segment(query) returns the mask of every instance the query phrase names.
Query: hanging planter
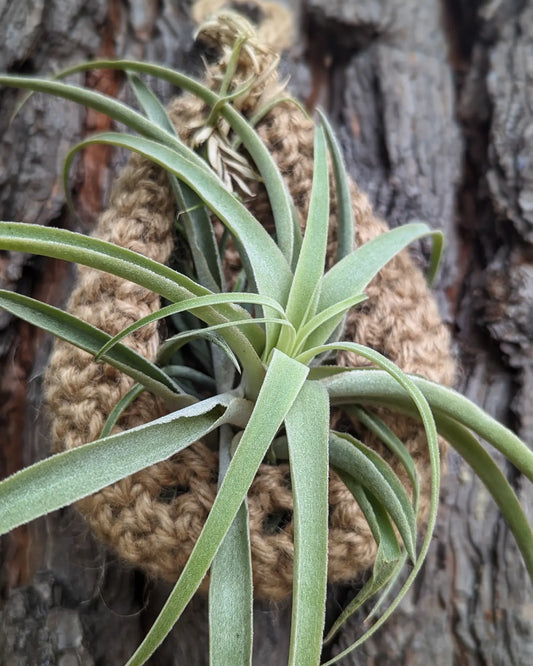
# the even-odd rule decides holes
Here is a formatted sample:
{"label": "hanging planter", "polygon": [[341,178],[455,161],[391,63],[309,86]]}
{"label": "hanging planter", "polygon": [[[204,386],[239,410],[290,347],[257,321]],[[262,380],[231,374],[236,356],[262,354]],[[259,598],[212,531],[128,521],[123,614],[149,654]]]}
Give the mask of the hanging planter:
{"label": "hanging planter", "polygon": [[[57,94],[101,110],[135,130],[137,136],[106,132],[80,143],[67,158],[65,175],[77,150],[95,142],[119,146],[133,151],[91,239],[67,232],[10,223],[0,223],[0,247],[30,251],[78,262],[81,266],[66,314],[20,295],[0,292],[0,305],[58,335],[46,380],[55,456],[0,484],[4,531],[74,500],[97,536],[127,562],[176,585],[163,612],[130,663],[142,663],[153,653],[197,589],[209,590],[212,663],[248,663],[251,652],[251,596],[279,601],[293,593],[290,663],[318,664],[322,639],[326,582],[349,582],[371,567],[373,576],[335,624],[328,639],[360,604],[393,584],[408,558],[414,566],[405,586],[365,637],[384,623],[418,573],[430,544],[438,500],[440,458],[447,448],[437,430],[472,464],[503,510],[533,572],[533,534],[511,488],[469,430],[480,433],[532,479],[532,455],[515,436],[449,388],[454,372],[447,333],[422,275],[404,248],[427,235],[435,245],[429,272],[435,270],[441,235],[420,223],[390,231],[373,214],[367,199],[347,177],[333,133],[324,115],[316,125],[284,91],[277,74],[277,57],[243,18],[225,12],[202,26],[203,36],[218,45],[221,60],[208,68],[205,86],[166,68],[126,61],[87,63],[62,74],[105,67],[125,70],[144,116],[116,101],[57,81],[0,77],[1,83]],[[138,76],[143,73],[163,78],[188,91],[164,109]],[[418,547],[417,532],[424,523],[428,527]]]}
{"label": "hanging planter", "polygon": [[[201,531],[216,495],[219,472],[218,453],[201,440],[164,462],[122,480],[77,504],[97,536],[128,562],[144,569],[150,574],[175,583],[183,569]],[[369,306],[350,312],[343,337],[380,351],[406,371],[449,384],[454,377],[448,335],[420,272],[406,255],[399,255],[382,269],[380,276],[368,290]],[[47,380],[48,405],[52,416],[54,448],[58,450],[79,446],[99,437],[112,407],[117,404],[134,384],[134,380],[96,361],[67,342],[58,342],[53,354]],[[116,183],[108,210],[101,216],[94,236],[140,253],[162,263],[168,263],[174,244],[176,212],[175,199],[166,175],[148,159],[135,155]],[[247,495],[255,596],[279,601],[292,592],[294,551],[293,504],[289,465],[277,463],[261,465]],[[203,146],[228,187],[243,185],[247,209],[269,229],[273,223],[265,190],[258,191],[257,176],[246,157],[231,155],[229,126],[224,119],[208,124],[210,110],[200,98],[188,94],[172,101],[167,111],[181,139],[193,147]],[[257,129],[285,179],[301,222],[307,220],[313,173],[314,122],[290,101],[277,103],[261,120]],[[160,296],[134,284],[91,268],[81,267],[76,287],[67,311],[113,336],[160,307]],[[329,491],[329,532],[328,575],[331,582],[349,582],[375,562],[377,543],[355,498],[336,474],[331,475]],[[233,103],[250,118],[264,105],[282,97],[275,70],[276,55],[249,40],[235,61],[232,88],[248,87]],[[213,32],[229,57],[208,72],[208,80],[215,89],[220,88],[242,24],[222,16],[216,24],[206,26],[210,36]],[[358,246],[383,233],[387,227],[373,215],[366,197],[351,183],[351,195]],[[417,460],[423,477],[429,482],[429,454],[422,427],[395,416],[395,429]],[[154,395],[147,393],[133,403],[119,421],[118,430],[128,430],[168,411]],[[137,352],[155,363],[161,343],[159,329],[155,323],[140,329],[129,344]],[[337,253],[335,200],[331,201],[330,238],[326,262],[333,265]],[[225,261],[226,282],[234,282],[241,267],[234,245]],[[348,352],[339,353],[339,363],[352,367],[365,361]],[[426,492],[422,499],[421,516],[427,518],[430,500]],[[400,460],[390,460],[397,474],[403,469]]]}

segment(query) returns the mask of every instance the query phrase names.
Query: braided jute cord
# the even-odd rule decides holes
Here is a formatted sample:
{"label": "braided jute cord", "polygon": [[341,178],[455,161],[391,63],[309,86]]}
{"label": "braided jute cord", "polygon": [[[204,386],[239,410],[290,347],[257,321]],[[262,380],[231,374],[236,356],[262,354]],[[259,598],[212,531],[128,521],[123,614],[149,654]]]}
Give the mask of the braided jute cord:
{"label": "braided jute cord", "polygon": [[[176,581],[197,539],[217,492],[218,455],[200,441],[171,458],[107,487],[77,504],[95,534],[124,560],[168,581]],[[345,337],[378,349],[405,370],[448,385],[453,381],[454,365],[449,352],[449,337],[421,274],[405,251],[391,261],[368,287],[368,301],[349,315]],[[47,373],[47,395],[54,450],[70,449],[98,438],[108,414],[134,381],[106,364],[95,363],[89,354],[58,340]],[[108,209],[101,215],[94,235],[162,262],[167,262],[173,249],[174,201],[166,176],[157,166],[134,154],[114,185]],[[279,601],[292,592],[293,553],[292,499],[288,466],[262,464],[248,494],[255,596]],[[160,306],[160,297],[131,282],[82,266],[67,310],[112,335]],[[313,172],[313,124],[296,105],[282,101],[261,121],[258,130],[280,168],[296,204],[301,219],[305,221]],[[330,478],[329,582],[350,581],[374,563],[377,547],[367,523],[348,489],[332,471]],[[394,417],[383,414],[411,451],[426,487],[421,499],[421,515],[427,517],[429,464],[426,440],[420,426],[404,417]],[[209,111],[199,99],[186,94],[172,101],[168,112],[182,139],[190,144]],[[374,216],[366,196],[351,182],[351,192],[357,228],[358,245],[386,231],[386,225]],[[116,431],[126,430],[162,415],[165,409],[158,399],[144,392],[121,418]],[[252,114],[262,99],[280,91],[275,70],[249,91],[239,105],[245,114]],[[160,341],[156,324],[143,328],[127,339],[129,345],[148,359],[155,360]],[[265,72],[276,56],[269,48],[257,51],[255,63],[244,50],[235,76],[247,81],[256,66]],[[271,223],[267,197],[258,183],[249,182],[258,192],[246,202],[252,213],[267,226]],[[335,247],[336,201],[332,190],[330,256]],[[225,62],[210,67],[206,80],[217,85]],[[361,360],[343,352],[337,361],[346,365],[361,364]],[[401,463],[387,456],[395,470],[408,485]],[[237,268],[237,258],[230,256],[225,264],[229,274]],[[372,438],[362,434],[368,444],[380,448]],[[220,32],[233,39],[226,25]]]}

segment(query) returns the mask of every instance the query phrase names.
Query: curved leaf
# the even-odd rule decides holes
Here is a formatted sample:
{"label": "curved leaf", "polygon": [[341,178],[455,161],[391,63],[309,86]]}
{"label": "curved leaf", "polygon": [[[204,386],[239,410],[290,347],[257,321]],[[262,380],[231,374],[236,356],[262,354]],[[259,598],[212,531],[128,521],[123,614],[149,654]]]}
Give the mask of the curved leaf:
{"label": "curved leaf", "polygon": [[[198,279],[202,285],[216,292],[220,291],[224,284],[224,277],[213,228],[207,212],[202,201],[195,192],[179,181],[175,176],[169,175],[172,188],[175,194],[179,210],[179,218],[186,232],[188,245],[190,249]],[[128,71],[128,81],[139,103],[149,119],[171,134],[177,135],[164,107],[154,93],[142,80],[137,74]],[[65,170],[63,179],[65,183],[68,175]]]}
{"label": "curved leaf", "polygon": [[[0,306],[15,315],[96,356],[100,348],[111,338],[108,334],[77,318],[59,309],[26,296],[0,289]],[[125,345],[118,345],[101,359],[128,375],[144,386],[148,390],[164,399],[168,405],[175,408],[196,402],[196,399],[179,393],[179,387],[159,368],[139,354]]]}
{"label": "curved leaf", "polygon": [[[330,321],[334,321],[336,326],[343,319],[348,310],[366,300],[367,296],[364,294],[357,294],[333,305],[317,314],[298,330],[295,343],[295,354],[301,353],[307,349],[306,341],[310,335],[324,324]],[[319,344],[324,344],[327,340],[325,337]]]}
{"label": "curved leaf", "polygon": [[[415,376],[409,377],[424,394],[435,414],[440,430],[450,439],[450,443],[470,462],[486,484],[498,503],[503,509],[523,553],[529,573],[533,578],[532,539],[531,529],[509,484],[490,457],[463,426],[472,428],[493,444],[505,455],[511,454],[518,468],[529,476],[533,459],[533,454],[516,436],[468,400],[454,391]],[[417,415],[410,399],[392,378],[381,370],[350,370],[323,380],[333,404],[360,402],[385,406],[412,415]],[[322,666],[328,666],[337,662],[359,646],[382,626],[394,611],[418,574],[420,567],[417,563],[396,597],[385,612],[365,634],[349,647]],[[429,545],[430,531],[425,534],[423,550]]]}
{"label": "curved leaf", "polygon": [[[402,394],[405,403],[412,408],[414,404],[418,416],[423,424],[427,439],[430,464],[430,508],[426,531],[417,559],[411,572],[402,588],[383,614],[376,622],[361,638],[335,658],[327,663],[334,663],[343,656],[359,645],[382,626],[394,611],[414,581],[421,569],[428,552],[435,526],[439,497],[440,475],[440,463],[438,441],[434,417],[425,396],[416,382],[393,363],[375,351],[356,343],[346,342],[320,346],[302,355],[301,361],[305,362],[307,357],[311,358],[315,355],[331,349],[342,349],[354,352],[372,361],[379,367],[383,368],[385,372],[377,370],[363,370],[355,371],[366,377],[379,374],[387,376],[388,385],[394,385],[398,393]],[[355,373],[353,371],[336,375],[332,378],[322,380],[328,391],[333,404],[335,398],[335,392],[330,389]],[[387,402],[378,400],[378,404],[383,405]],[[363,402],[356,398],[354,402]],[[353,404],[353,397],[349,402]]]}
{"label": "curved leaf", "polygon": [[151,160],[179,178],[195,191],[231,232],[241,251],[247,258],[259,293],[270,296],[283,306],[286,302],[292,275],[287,262],[278,247],[263,227],[234,195],[228,192],[214,172],[206,168],[204,163],[200,166],[170,147],[147,138],[111,132],[103,132],[81,142],[67,155],[66,165],[72,160],[75,152],[89,145],[100,144],[118,146],[138,153]]}
{"label": "curved leaf", "polygon": [[454,419],[436,414],[436,419],[439,430],[466,462],[471,466],[475,473],[484,484],[500,509],[517,542],[525,562],[530,578],[533,583],[533,531],[516,495],[511,486],[490,455],[470,432]]}
{"label": "curved leaf", "polygon": [[[340,301],[365,291],[368,284],[387,263],[399,252],[411,243],[421,238],[428,236],[433,236],[433,253],[439,252],[443,241],[443,236],[441,232],[433,230],[424,223],[414,223],[402,226],[375,237],[345,257],[331,268],[322,278],[318,312],[322,311]],[[310,336],[309,346],[320,344],[321,340],[327,339],[335,329],[338,321],[323,326]]]}
{"label": "curved leaf", "polygon": [[[242,141],[260,171],[268,193],[273,212],[279,244],[289,265],[292,258],[294,241],[293,236],[291,201],[287,188],[272,157],[260,138],[246,120],[230,104],[224,103],[220,108],[220,114],[225,118]],[[164,141],[168,140],[169,134],[123,104],[98,93],[59,82],[29,77],[0,76],[0,84],[44,92],[72,100],[101,112],[121,122],[145,136]],[[167,81],[194,94],[212,107],[224,100],[216,93],[192,78],[165,67],[149,63],[126,60],[97,60],[68,68],[55,76],[63,78],[71,74],[94,69],[115,69],[147,74]]]}
{"label": "curved leaf", "polygon": [[371,432],[375,434],[399,460],[402,464],[408,475],[410,481],[413,487],[413,505],[417,514],[420,491],[420,478],[413,459],[406,446],[388,426],[385,422],[376,415],[358,406],[352,405],[347,405],[344,410],[350,415],[354,417]]}
{"label": "curved leaf", "polygon": [[[225,341],[218,338],[214,334],[215,331],[219,331],[229,327],[240,326],[244,326],[256,323],[269,323],[276,320],[265,318],[258,318],[254,320],[249,319],[235,322],[226,322],[203,328],[187,330],[173,336],[164,342],[161,346],[159,350],[158,360],[162,363],[167,363],[175,352],[186,344],[199,338],[205,337],[222,348],[227,355],[232,361],[236,370],[240,371],[238,364],[235,360],[235,355],[232,349]],[[282,325],[290,326],[290,322],[282,321]]]}
{"label": "curved leaf", "polygon": [[248,490],[269,446],[297,396],[308,374],[309,369],[275,349],[274,354],[252,413],[205,524],[188,561],[180,577],[159,616],[141,645],[129,661],[127,666],[138,666],[148,659],[174,625],[202,581]]}
{"label": "curved leaf", "polygon": [[[424,395],[435,415],[449,417],[478,434],[503,454],[519,470],[533,483],[533,453],[514,433],[494,419],[471,401],[455,391],[420,377],[409,375],[409,378]],[[379,370],[356,370],[352,369],[329,378],[323,379],[331,399],[335,404],[352,403],[379,404],[412,413],[412,404],[407,396],[387,374]]]}
{"label": "curved leaf", "polygon": [[[0,222],[0,248],[38,254],[87,265],[134,282],[161,295],[174,302],[200,295],[212,295],[210,291],[166,266],[135,252],[104,241],[65,230],[21,223]],[[236,352],[252,383],[250,389],[252,393],[258,391],[263,373],[263,366],[255,350],[264,344],[264,334],[258,327],[248,331],[248,337],[237,329],[229,327],[225,333],[227,341],[235,346]],[[208,324],[221,323],[228,320],[246,318],[250,315],[242,308],[229,304],[225,304],[216,310],[210,307],[196,311],[196,315]],[[263,336],[258,338],[257,331]]]}
{"label": "curved leaf", "polygon": [[151,63],[122,60],[98,60],[91,63],[83,63],[61,73],[62,77],[81,71],[110,68],[147,74],[167,81],[194,94],[211,107],[219,106],[219,113],[227,121],[241,141],[257,166],[267,190],[274,218],[278,243],[288,263],[291,263],[294,243],[292,221],[291,198],[286,185],[272,156],[257,133],[253,129],[245,118],[231,105],[225,102],[224,98],[194,79],[169,68]]}
{"label": "curved leaf", "polygon": [[135,384],[130,390],[126,392],[116,405],[114,406],[104,424],[99,439],[101,439],[110,435],[114,427],[124,412],[136,398],[140,396],[146,389],[140,384]]}
{"label": "curved leaf", "polygon": [[216,384],[214,378],[200,371],[188,366],[182,365],[176,365],[174,364],[163,367],[163,371],[171,377],[180,380],[187,382],[193,382],[195,387],[209,391],[210,393],[214,393],[216,389]]}
{"label": "curved leaf", "polygon": [[355,220],[349,187],[349,178],[338,141],[326,115],[322,110],[318,109],[317,111],[324,129],[331,158],[336,189],[337,207],[337,263],[354,250],[355,242]]}
{"label": "curved leaf", "polygon": [[[351,492],[363,512],[378,545],[378,549],[371,578],[364,585],[353,600],[346,606],[333,624],[323,642],[328,643],[344,624],[361,606],[378,593],[381,589],[394,583],[406,562],[407,555],[399,546],[394,529],[386,511],[381,503],[346,473],[341,473],[341,478]],[[383,596],[372,610],[372,615],[383,598]]]}
{"label": "curved leaf", "polygon": [[[217,306],[224,303],[248,303],[267,306],[284,317],[284,309],[275,301],[267,297],[251,293],[240,293],[233,292],[227,293],[211,294],[183,300],[178,303],[172,304],[163,308],[140,319],[129,326],[113,337],[99,352],[98,356],[105,354],[124,338],[143,327],[149,324],[171,315],[186,311],[193,311],[196,309],[207,306]],[[262,320],[249,318],[244,320],[244,323],[251,325],[257,325]],[[235,327],[240,324],[234,323]]]}
{"label": "curved leaf", "polygon": [[330,464],[343,474],[351,477],[361,486],[371,492],[374,497],[385,507],[397,527],[412,561],[416,562],[416,518],[409,499],[405,490],[390,467],[376,454],[372,455],[369,449],[353,438],[346,435],[332,432],[330,436]]}
{"label": "curved leaf", "polygon": [[6,533],[16,527],[96,492],[104,487],[168,457],[188,446],[218,426],[233,398],[228,395],[214,397],[125,432],[110,436],[58,454],[24,469],[9,477],[0,483],[0,534]]}

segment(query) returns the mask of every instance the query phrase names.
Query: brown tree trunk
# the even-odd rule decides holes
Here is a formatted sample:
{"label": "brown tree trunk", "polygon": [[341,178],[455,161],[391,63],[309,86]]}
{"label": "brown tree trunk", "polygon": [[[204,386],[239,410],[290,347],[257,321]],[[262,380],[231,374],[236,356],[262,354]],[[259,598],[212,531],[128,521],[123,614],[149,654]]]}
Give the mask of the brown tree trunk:
{"label": "brown tree trunk", "polygon": [[[292,0],[300,37],[284,61],[294,93],[311,105],[322,104],[337,127],[353,176],[392,226],[420,218],[443,230],[448,240],[446,260],[437,289],[442,313],[454,333],[461,366],[458,388],[533,444],[533,0]],[[512,538],[488,495],[457,456],[452,453],[434,545],[422,576],[395,616],[365,647],[344,660],[344,664],[527,665],[533,663],[533,591]],[[0,664],[121,664],[132,653],[164,601],[168,588],[124,567],[94,541],[74,509],[65,509],[12,533],[1,540]],[[0,0],[0,71],[48,74],[87,58],[103,55],[132,57],[161,62],[200,75],[202,67],[192,36],[194,29],[188,0],[11,0]],[[3,218],[89,231],[108,194],[118,157],[104,149],[87,150],[72,181],[82,213],[76,220],[67,212],[61,192],[60,166],[69,146],[94,128],[103,129],[107,120],[64,102],[35,95],[9,126],[16,94],[0,89],[0,210]],[[41,385],[51,343],[48,337],[0,311],[0,473],[1,477],[49,454],[46,420],[41,408]],[[63,303],[72,283],[73,269],[60,262],[0,252],[0,284],[55,304]],[[196,598],[152,663],[207,665],[206,602]],[[256,611],[256,666],[283,665],[288,648],[289,606],[261,606]],[[86,84],[110,94],[120,94],[122,81],[114,74],[85,78]],[[326,654],[331,657],[348,645],[361,629],[361,615],[354,618]],[[510,465],[506,473],[533,517],[533,495]],[[351,591],[332,589],[329,609],[333,615]],[[172,91],[158,83],[158,92],[168,99]]]}

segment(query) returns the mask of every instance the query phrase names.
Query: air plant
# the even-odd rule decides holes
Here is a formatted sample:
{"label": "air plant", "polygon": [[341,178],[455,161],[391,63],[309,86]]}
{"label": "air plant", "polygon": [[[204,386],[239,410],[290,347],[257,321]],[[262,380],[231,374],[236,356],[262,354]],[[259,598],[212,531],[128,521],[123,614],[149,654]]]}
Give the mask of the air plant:
{"label": "air plant", "polygon": [[[103,132],[75,145],[65,161],[65,183],[76,152],[95,143],[133,150],[167,171],[180,211],[181,230],[190,245],[191,268],[186,274],[111,243],[63,230],[13,222],[0,222],[0,249],[50,256],[95,268],[127,279],[160,295],[168,304],[113,337],[67,313],[20,294],[0,290],[0,307],[75,345],[133,378],[136,386],[114,408],[99,439],[41,461],[9,477],[0,484],[0,527],[2,533],[89,495],[137,471],[172,456],[199,439],[217,434],[221,465],[217,497],[188,562],[155,623],[128,664],[143,664],[167,635],[210,569],[209,611],[212,664],[247,664],[251,662],[253,593],[246,494],[262,461],[289,461],[294,505],[294,582],[289,664],[320,664],[325,616],[328,533],[328,475],[331,467],[339,474],[364,513],[379,548],[372,575],[329,632],[328,639],[359,606],[378,595],[373,623],[353,645],[327,664],[335,663],[381,627],[413,583],[427,555],[436,521],[440,482],[439,433],[469,462],[500,508],[520,548],[529,573],[533,577],[533,534],[515,493],[477,436],[494,446],[525,475],[533,481],[533,455],[515,435],[457,392],[403,371],[375,350],[342,338],[343,322],[349,310],[364,300],[366,286],[389,260],[411,243],[428,236],[432,241],[429,281],[436,274],[443,236],[422,223],[413,223],[387,232],[354,250],[354,222],[346,172],[337,141],[325,114],[319,113],[314,136],[314,171],[308,218],[302,234],[280,171],[250,122],[232,105],[244,89],[234,90],[228,77],[217,92],[178,72],[156,65],[123,60],[89,62],[64,72],[62,76],[94,68],[113,68],[126,72],[143,113],[104,95],[54,79],[1,75],[0,84],[60,96],[105,113],[134,132]],[[226,164],[223,181],[207,162],[214,150],[193,151],[179,139],[163,107],[141,79],[142,74],[161,78],[201,98],[213,111],[201,137],[210,142],[218,123],[224,123]],[[419,420],[425,431],[431,464],[430,511],[424,536],[418,539],[420,480],[411,454],[393,431],[371,410],[377,406]],[[341,410],[361,420],[401,461],[411,485],[407,489],[387,462],[355,436],[330,427],[332,410]],[[180,329],[161,345],[157,364],[151,363],[121,342],[126,336],[163,317],[179,317]],[[257,171],[268,193],[275,226],[271,236],[227,184]],[[143,391],[150,391],[166,403],[168,415],[125,432],[110,434],[122,411]],[[224,252],[214,235],[208,215],[220,219],[241,254],[245,289],[227,290],[221,266]],[[338,253],[332,266],[325,270],[330,205],[328,151],[338,197]],[[215,345],[209,378],[184,363],[180,348],[201,339]],[[352,351],[372,366],[349,368],[335,365],[333,351]],[[391,592],[407,561],[412,569],[394,597]],[[237,149],[242,144],[254,165],[249,170]],[[388,605],[376,616],[386,597]],[[232,161],[232,149],[241,157]]]}

